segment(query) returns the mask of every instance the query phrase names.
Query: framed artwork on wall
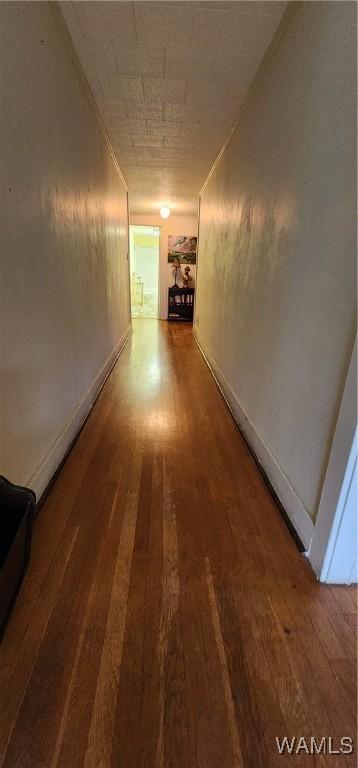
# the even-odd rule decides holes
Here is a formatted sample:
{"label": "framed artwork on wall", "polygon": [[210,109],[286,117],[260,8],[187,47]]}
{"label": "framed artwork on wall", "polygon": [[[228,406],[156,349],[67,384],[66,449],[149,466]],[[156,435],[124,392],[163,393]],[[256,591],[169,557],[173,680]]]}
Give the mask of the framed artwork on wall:
{"label": "framed artwork on wall", "polygon": [[180,263],[185,264],[196,264],[197,242],[197,237],[181,235],[169,235],[168,240],[168,262],[173,263],[175,259],[180,259]]}

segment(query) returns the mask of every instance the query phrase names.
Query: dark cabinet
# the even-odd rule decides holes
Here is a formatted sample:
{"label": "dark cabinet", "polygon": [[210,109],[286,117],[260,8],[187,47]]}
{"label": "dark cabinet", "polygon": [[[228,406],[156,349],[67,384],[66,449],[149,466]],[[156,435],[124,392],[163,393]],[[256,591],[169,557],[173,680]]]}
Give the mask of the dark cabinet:
{"label": "dark cabinet", "polygon": [[168,320],[193,321],[194,298],[195,288],[182,288],[175,286],[168,289]]}

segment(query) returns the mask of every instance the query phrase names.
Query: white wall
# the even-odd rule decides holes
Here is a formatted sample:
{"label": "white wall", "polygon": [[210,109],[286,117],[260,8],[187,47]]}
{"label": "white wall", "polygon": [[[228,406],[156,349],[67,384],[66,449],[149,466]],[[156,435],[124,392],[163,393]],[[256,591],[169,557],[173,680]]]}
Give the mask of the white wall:
{"label": "white wall", "polygon": [[84,417],[130,328],[126,192],[72,59],[68,41],[54,14],[53,3],[0,3],[2,35],[1,115],[2,188],[1,283],[1,472],[16,482],[30,484],[40,495]]}
{"label": "white wall", "polygon": [[159,256],[158,247],[148,247],[140,246],[135,244],[134,247],[135,248],[132,261],[133,270],[143,279],[144,294],[158,294],[158,276]]}
{"label": "white wall", "polygon": [[[168,264],[168,236],[180,234],[191,236],[197,236],[198,230],[198,221],[196,216],[184,216],[171,214],[167,220],[163,220],[158,213],[157,215],[149,214],[130,214],[130,224],[137,225],[160,226],[160,255],[159,278],[160,289],[159,292],[159,315],[161,319],[167,319],[168,309],[168,286],[172,284],[172,280],[171,269],[172,265]],[[196,265],[191,265],[191,273],[195,282],[196,269]]]}
{"label": "white wall", "polygon": [[299,3],[277,46],[265,66],[243,112],[237,128],[202,195],[196,315],[196,333],[237,415],[306,546],[309,544],[326,469],[339,406],[355,336],[355,296],[356,292],[355,227],[356,188],[355,147],[356,126],[355,115],[356,28],[354,3],[307,3]]}

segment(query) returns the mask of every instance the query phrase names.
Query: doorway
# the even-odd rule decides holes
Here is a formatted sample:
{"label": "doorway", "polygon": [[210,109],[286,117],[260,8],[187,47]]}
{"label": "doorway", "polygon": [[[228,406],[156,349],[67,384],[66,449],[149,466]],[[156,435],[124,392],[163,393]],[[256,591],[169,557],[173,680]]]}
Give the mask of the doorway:
{"label": "doorway", "polygon": [[130,225],[130,272],[131,294],[131,311],[132,317],[157,319],[159,315],[159,255],[160,227]]}

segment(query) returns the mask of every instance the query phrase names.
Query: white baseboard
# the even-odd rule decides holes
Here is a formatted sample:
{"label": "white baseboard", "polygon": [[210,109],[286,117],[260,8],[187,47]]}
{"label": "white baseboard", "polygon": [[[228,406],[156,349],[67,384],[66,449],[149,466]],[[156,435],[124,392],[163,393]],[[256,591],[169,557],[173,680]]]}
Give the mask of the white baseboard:
{"label": "white baseboard", "polygon": [[203,356],[234,418],[263,468],[274,490],[304,546],[308,550],[312,538],[314,527],[313,521],[303,503],[292,486],[289,480],[266,444],[256,430],[246,411],[240,403],[221,369],[205,344],[201,339],[196,328],[194,328],[194,337]]}
{"label": "white baseboard", "polygon": [[105,382],[131,334],[132,330],[131,326],[128,327],[96,376],[88,390],[73,413],[61,433],[55,441],[40,465],[28,480],[24,484],[36,493],[37,502],[40,499],[45,489],[53,476],[92,408]]}

